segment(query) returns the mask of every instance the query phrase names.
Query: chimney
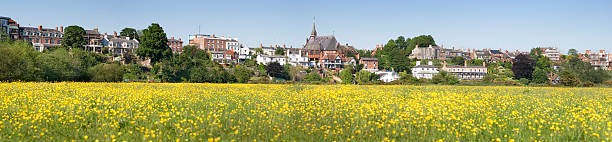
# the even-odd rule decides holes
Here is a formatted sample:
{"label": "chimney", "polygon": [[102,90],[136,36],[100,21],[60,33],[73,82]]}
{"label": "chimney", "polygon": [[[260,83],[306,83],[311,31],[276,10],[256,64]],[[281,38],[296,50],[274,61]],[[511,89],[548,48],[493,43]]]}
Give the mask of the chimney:
{"label": "chimney", "polygon": [[604,50],[600,50],[600,53],[604,54],[602,53],[606,52]]}
{"label": "chimney", "polygon": [[421,61],[416,61],[416,66],[419,66]]}
{"label": "chimney", "polygon": [[117,37],[117,33],[116,31],[112,34],[116,37]]}
{"label": "chimney", "polygon": [[96,26],[94,29],[95,32],[98,32],[98,28]]}
{"label": "chimney", "polygon": [[212,34],[212,37],[215,38],[215,34]]}
{"label": "chimney", "polygon": [[262,48],[263,47],[262,44],[261,42],[259,47]]}
{"label": "chimney", "polygon": [[63,26],[60,26],[60,32],[63,33]]}
{"label": "chimney", "polygon": [[182,41],[182,39],[180,38],[177,40]]}
{"label": "chimney", "polygon": [[464,67],[467,67],[467,60],[464,60]]}
{"label": "chimney", "polygon": [[58,27],[55,27],[55,31],[58,31]]}
{"label": "chimney", "polygon": [[433,65],[433,62],[432,61],[428,61],[428,65]]}
{"label": "chimney", "polygon": [[42,25],[39,25],[38,28],[38,30],[42,31]]}
{"label": "chimney", "polygon": [[171,37],[172,40],[174,40],[174,37]]}
{"label": "chimney", "polygon": [[586,50],[585,54],[590,54],[590,50]]}

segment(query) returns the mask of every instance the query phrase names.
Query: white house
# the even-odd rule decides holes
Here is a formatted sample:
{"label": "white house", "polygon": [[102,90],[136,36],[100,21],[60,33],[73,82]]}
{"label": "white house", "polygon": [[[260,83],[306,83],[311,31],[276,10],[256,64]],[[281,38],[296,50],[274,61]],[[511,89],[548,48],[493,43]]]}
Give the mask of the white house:
{"label": "white house", "polygon": [[271,46],[272,47],[265,47],[261,46],[263,53],[263,54],[268,55],[275,55],[276,48]]}
{"label": "white house", "polygon": [[228,38],[228,39],[225,43],[226,50],[231,50],[235,52],[238,52],[240,49],[240,45],[238,41],[238,39]]}
{"label": "white house", "polygon": [[307,57],[306,52],[301,52],[301,50],[299,49],[291,48],[286,51],[286,55],[288,58],[288,63],[292,65],[293,66],[301,66],[305,67],[309,66],[308,55]]}
{"label": "white house", "polygon": [[375,72],[375,74],[380,76],[379,80],[383,81],[384,82],[391,82],[399,79],[400,77],[398,73],[393,71],[381,71],[383,70]]}
{"label": "white house", "polygon": [[116,54],[122,57],[124,53],[129,52],[135,53],[136,50],[139,46],[139,41],[138,41],[134,39],[130,39],[129,37],[121,38],[117,36],[113,36],[105,35],[103,39],[102,38],[102,43],[104,47],[109,47],[109,51],[113,54]]}
{"label": "white house", "polygon": [[420,62],[422,61],[417,61],[415,66],[411,68],[412,72],[412,76],[418,79],[424,78],[427,79],[432,79],[433,77],[434,76],[439,73],[439,68],[435,66],[432,65],[432,61],[429,61],[427,65],[421,65]]}
{"label": "white house", "polygon": [[220,64],[231,64],[233,63],[232,54],[234,52],[229,52],[229,50],[225,50],[227,51],[210,51],[211,57],[212,60]]}
{"label": "white house", "polygon": [[262,64],[266,65],[270,63],[275,62],[279,63],[281,65],[287,64],[287,60],[285,56],[266,55],[258,55],[256,59],[256,60],[258,64]]}
{"label": "white house", "polygon": [[237,52],[238,56],[239,63],[240,62],[244,62],[244,60],[249,59],[251,59],[251,55],[254,55],[255,54],[254,51],[249,48],[245,46],[243,46],[241,45],[239,49],[240,50],[234,51]]}

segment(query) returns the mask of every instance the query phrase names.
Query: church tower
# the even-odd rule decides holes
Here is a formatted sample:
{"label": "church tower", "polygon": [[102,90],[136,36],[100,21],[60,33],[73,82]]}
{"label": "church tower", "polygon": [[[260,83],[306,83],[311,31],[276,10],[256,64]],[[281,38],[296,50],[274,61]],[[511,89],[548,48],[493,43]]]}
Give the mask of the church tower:
{"label": "church tower", "polygon": [[315,24],[315,22],[313,19],[313,27],[309,40],[314,40],[314,39],[317,35]]}

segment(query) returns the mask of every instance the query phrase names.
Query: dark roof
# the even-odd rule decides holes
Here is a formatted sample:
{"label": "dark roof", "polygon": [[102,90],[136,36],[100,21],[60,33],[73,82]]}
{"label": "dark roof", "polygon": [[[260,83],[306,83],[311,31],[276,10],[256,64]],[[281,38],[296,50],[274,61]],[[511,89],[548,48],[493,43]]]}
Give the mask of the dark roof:
{"label": "dark roof", "polygon": [[[467,67],[465,66],[453,65],[449,65],[445,67],[450,68],[462,68]],[[481,66],[467,66],[468,69],[469,68],[485,68],[487,67]]]}
{"label": "dark roof", "polygon": [[411,68],[420,68],[418,67],[423,68],[439,68],[439,67],[431,65],[417,65],[419,66],[415,66]]}
{"label": "dark roof", "polygon": [[94,30],[85,30],[86,34],[91,35],[100,35],[100,33]]}
{"label": "dark roof", "polygon": [[361,60],[370,61],[378,61],[378,59],[376,58],[361,58]]}
{"label": "dark roof", "polygon": [[[37,29],[39,28],[31,27],[20,27],[20,30],[25,31],[41,31]],[[54,29],[47,29],[43,28],[42,31],[45,32],[53,32],[60,33],[60,32]]]}
{"label": "dark roof", "polygon": [[308,41],[308,42],[305,47],[305,49],[310,50],[337,50],[338,43],[334,36],[330,36],[315,36],[313,40]]}
{"label": "dark roof", "polygon": [[499,50],[490,50],[491,54],[504,54]]}

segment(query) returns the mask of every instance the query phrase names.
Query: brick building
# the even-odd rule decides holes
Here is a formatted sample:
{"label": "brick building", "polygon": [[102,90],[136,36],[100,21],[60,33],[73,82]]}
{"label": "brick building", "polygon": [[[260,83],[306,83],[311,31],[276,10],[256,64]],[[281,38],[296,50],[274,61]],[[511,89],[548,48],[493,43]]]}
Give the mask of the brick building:
{"label": "brick building", "polygon": [[178,38],[178,40],[173,37],[172,37],[168,39],[168,45],[172,50],[173,53],[178,53],[178,54],[182,53],[183,49],[183,42],[181,38]]}
{"label": "brick building", "polygon": [[53,28],[55,29],[46,29],[41,26],[43,25],[36,27],[21,27],[19,28],[20,34],[20,38],[24,40],[24,41],[31,42],[36,50],[42,52],[47,49],[51,47],[60,46],[63,38],[63,27],[58,28],[58,27]]}

